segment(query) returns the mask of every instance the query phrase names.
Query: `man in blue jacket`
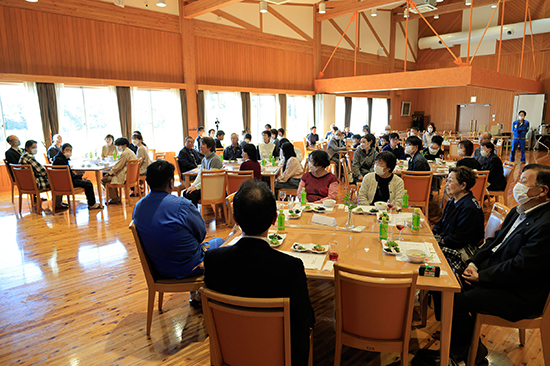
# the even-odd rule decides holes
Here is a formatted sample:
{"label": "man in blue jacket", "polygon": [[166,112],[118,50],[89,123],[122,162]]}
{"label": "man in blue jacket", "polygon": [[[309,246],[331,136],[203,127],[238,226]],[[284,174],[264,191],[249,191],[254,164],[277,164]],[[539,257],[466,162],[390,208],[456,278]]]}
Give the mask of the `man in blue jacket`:
{"label": "man in blue jacket", "polygon": [[518,114],[518,120],[514,121],[512,125],[513,139],[512,148],[510,157],[510,161],[515,162],[515,152],[519,145],[521,152],[521,163],[526,163],[525,154],[525,141],[526,135],[529,130],[529,121],[525,120],[526,114],[525,110],[521,110]]}

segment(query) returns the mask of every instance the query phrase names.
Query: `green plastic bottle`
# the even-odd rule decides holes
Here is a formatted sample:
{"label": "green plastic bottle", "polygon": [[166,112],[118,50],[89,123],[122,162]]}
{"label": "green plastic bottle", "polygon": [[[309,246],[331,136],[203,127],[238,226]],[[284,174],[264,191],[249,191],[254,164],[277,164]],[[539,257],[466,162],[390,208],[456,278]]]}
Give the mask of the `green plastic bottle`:
{"label": "green plastic bottle", "polygon": [[262,166],[264,166],[265,168],[266,164],[266,160],[264,159],[262,159]]}
{"label": "green plastic bottle", "polygon": [[113,158],[115,161],[117,157],[117,153],[116,148],[113,153]]}
{"label": "green plastic bottle", "polygon": [[383,217],[381,222],[379,226],[379,240],[387,240],[388,236],[388,224],[385,217]]}
{"label": "green plastic bottle", "polygon": [[285,216],[282,208],[281,210],[280,208],[278,218],[278,224],[277,229],[278,227],[278,233],[284,233],[285,231]]}
{"label": "green plastic bottle", "polygon": [[407,189],[406,191],[405,189],[403,194],[402,201],[402,207],[404,208],[408,208],[409,206],[409,197]]}
{"label": "green plastic bottle", "polygon": [[307,203],[307,194],[305,188],[302,188],[302,190],[300,194],[301,196],[301,203],[302,205],[306,205]]}
{"label": "green plastic bottle", "polygon": [[223,153],[220,154],[220,158],[223,162]]}
{"label": "green plastic bottle", "polygon": [[91,160],[93,157],[93,153],[91,152],[89,154]]}
{"label": "green plastic bottle", "polygon": [[412,217],[412,230],[415,231],[419,231],[420,229],[420,215],[419,208],[415,208]]}

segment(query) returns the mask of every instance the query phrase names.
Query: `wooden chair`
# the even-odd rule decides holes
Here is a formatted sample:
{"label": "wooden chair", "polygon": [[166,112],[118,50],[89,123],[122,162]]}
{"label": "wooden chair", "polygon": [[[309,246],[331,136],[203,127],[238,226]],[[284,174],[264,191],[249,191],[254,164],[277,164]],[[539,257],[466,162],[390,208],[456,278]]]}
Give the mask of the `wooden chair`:
{"label": "wooden chair", "polygon": [[477,179],[475,184],[471,189],[471,191],[474,196],[483,207],[484,197],[486,193],[487,185],[488,183],[489,171],[477,171],[476,173]]}
{"label": "wooden chair", "polygon": [[245,171],[226,171],[227,177],[227,184],[226,191],[227,195],[237,192],[241,184],[245,180],[250,179],[254,179],[254,171],[250,170]]}
{"label": "wooden chair", "polygon": [[349,181],[349,170],[348,165],[345,158],[341,158],[340,161],[340,163],[343,167],[343,173],[344,177],[345,189],[347,190],[350,184]]}
{"label": "wooden chair", "polygon": [[225,170],[219,170],[201,171],[201,213],[204,219],[204,205],[210,204],[214,206],[214,214],[217,219],[216,204],[223,204],[224,218],[226,223],[228,223],[228,219],[227,208],[225,204],[227,182],[227,176]]}
{"label": "wooden chair", "polygon": [[302,165],[303,170],[303,174],[307,174],[305,173],[309,172],[309,167],[308,160],[307,158],[303,160]]}
{"label": "wooden chair", "polygon": [[155,161],[160,160],[165,160],[166,154],[166,152],[155,152],[154,155],[154,159]]}
{"label": "wooden chair", "polygon": [[174,158],[175,166],[178,177],[178,182],[174,181],[174,187],[172,191],[176,191],[179,197],[180,195],[181,197],[181,192],[186,189],[182,181],[182,176],[181,169],[179,165],[179,161],[177,156],[172,157]]}
{"label": "wooden chair", "polygon": [[130,196],[130,188],[134,186],[134,191],[141,199],[141,191],[139,185],[139,172],[141,163],[141,159],[132,159],[127,162],[126,181],[125,183],[119,184],[105,183],[106,199],[109,203],[109,188],[113,188],[118,189],[120,198],[121,198],[121,189],[125,188],[126,201],[129,202]]}
{"label": "wooden chair", "polygon": [[43,154],[45,161],[46,164],[51,164],[50,160],[46,153],[43,153]]}
{"label": "wooden chair", "polygon": [[304,141],[297,141],[293,142],[294,147],[299,148],[302,153],[302,160],[307,157],[306,146],[308,145],[305,143],[305,139],[304,137]]}
{"label": "wooden chair", "polygon": [[291,366],[290,313],[290,298],[249,298],[226,295],[204,288],[200,288],[206,328],[210,338],[210,364],[216,366],[231,365]]}
{"label": "wooden chair", "polygon": [[192,277],[179,280],[175,279],[161,279],[156,273],[143,247],[143,245],[133,220],[128,227],[132,232],[138,252],[143,271],[146,279],[148,290],[147,319],[146,334],[149,335],[151,331],[152,319],[156,294],[156,292],[159,292],[158,306],[159,312],[162,311],[163,300],[163,296],[165,292],[171,293],[196,291],[204,284],[203,280],[203,276]]}
{"label": "wooden chair", "polygon": [[504,191],[494,191],[488,190],[489,197],[494,197],[496,202],[499,197],[503,198],[504,205],[508,206],[508,194],[513,177],[513,173],[516,166],[515,164],[509,161],[503,161],[503,172],[507,182]]}
{"label": "wooden chair", "polygon": [[46,166],[45,168],[47,173],[52,195],[52,211],[55,215],[55,208],[56,196],[67,196],[67,200],[70,210],[71,208],[71,203],[70,196],[72,196],[72,206],[73,212],[76,216],[76,193],[81,194],[85,192],[84,188],[75,188],[73,185],[71,174],[68,166]]}
{"label": "wooden chair", "polygon": [[390,271],[372,270],[356,268],[336,263],[334,267],[335,279],[335,301],[336,329],[335,366],[339,366],[341,361],[342,345],[360,349],[377,352],[401,352],[401,365],[408,365],[408,356],[412,317],[418,272],[409,271]]}
{"label": "wooden chair", "polygon": [[524,347],[526,339],[525,329],[540,329],[544,363],[546,365],[550,365],[550,295],[549,295],[544,308],[542,316],[532,319],[526,319],[515,322],[508,321],[496,316],[484,314],[477,314],[467,365],[470,366],[475,366],[475,359],[477,352],[480,333],[482,324],[511,328],[517,328],[519,332],[520,345]]}
{"label": "wooden chair", "polygon": [[496,202],[493,206],[490,216],[485,227],[485,239],[487,239],[494,236],[495,233],[501,226],[510,210],[508,207]]}
{"label": "wooden chair", "polygon": [[449,151],[447,156],[447,160],[454,160],[452,161],[460,160],[461,158],[458,154],[458,145],[459,141],[451,141],[449,147]]}
{"label": "wooden chair", "polygon": [[433,172],[429,171],[401,171],[401,177],[404,182],[404,189],[408,190],[409,198],[409,207],[419,206],[422,207],[427,220],[428,216],[431,186],[433,176]]}
{"label": "wooden chair", "polygon": [[34,175],[31,165],[12,164],[10,166],[13,172],[16,183],[19,193],[19,212],[21,215],[22,207],[22,198],[23,194],[27,194],[30,196],[32,211],[41,214],[42,210],[42,205],[40,195],[40,193],[49,191],[49,189],[45,189],[39,190]]}
{"label": "wooden chair", "polygon": [[233,204],[235,193],[230,193],[226,198],[226,204],[228,212],[229,225],[234,225],[233,212]]}
{"label": "wooden chair", "polygon": [[222,154],[223,154],[224,149],[222,148],[216,148],[216,154],[219,158],[221,155]]}
{"label": "wooden chair", "polygon": [[4,164],[7,171],[7,174],[10,180],[12,204],[14,203],[14,190],[16,186],[17,188],[17,183],[16,183],[14,175],[9,163],[8,163],[6,159],[4,159]]}

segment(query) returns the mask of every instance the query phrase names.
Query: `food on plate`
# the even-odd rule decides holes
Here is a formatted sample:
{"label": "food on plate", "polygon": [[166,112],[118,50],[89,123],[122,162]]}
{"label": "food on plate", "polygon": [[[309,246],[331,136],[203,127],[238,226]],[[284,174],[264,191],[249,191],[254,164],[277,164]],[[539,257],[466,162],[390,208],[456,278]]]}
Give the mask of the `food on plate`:
{"label": "food on plate", "polygon": [[269,239],[273,239],[274,238],[278,240],[280,240],[283,238],[279,235],[275,234],[271,234],[270,236],[269,234]]}
{"label": "food on plate", "polygon": [[364,212],[364,210],[360,207],[359,207],[355,210],[358,212]]}
{"label": "food on plate", "polygon": [[308,249],[303,246],[299,244],[294,244],[293,249],[300,251],[304,251]]}
{"label": "food on plate", "polygon": [[390,218],[388,213],[386,212],[380,212],[378,215],[378,219],[381,220],[383,220],[383,218],[386,218],[386,221],[389,221]]}
{"label": "food on plate", "polygon": [[373,207],[374,208],[372,208],[368,211],[371,213],[377,213],[378,211],[378,209],[377,209]]}
{"label": "food on plate", "polygon": [[312,251],[323,252],[321,251],[326,251],[326,249],[321,245],[318,244],[316,245],[312,248]]}
{"label": "food on plate", "polygon": [[289,211],[289,215],[293,217],[299,216],[299,215],[301,211],[297,209],[298,210],[294,210],[290,209]]}
{"label": "food on plate", "polygon": [[324,211],[326,210],[325,207],[321,206],[318,206],[314,208],[314,210],[319,211]]}
{"label": "food on plate", "polygon": [[273,245],[277,245],[279,244],[279,240],[278,239],[274,237],[270,237],[270,244]]}
{"label": "food on plate", "polygon": [[304,207],[304,211],[311,211],[312,209],[313,208],[309,205],[307,205]]}

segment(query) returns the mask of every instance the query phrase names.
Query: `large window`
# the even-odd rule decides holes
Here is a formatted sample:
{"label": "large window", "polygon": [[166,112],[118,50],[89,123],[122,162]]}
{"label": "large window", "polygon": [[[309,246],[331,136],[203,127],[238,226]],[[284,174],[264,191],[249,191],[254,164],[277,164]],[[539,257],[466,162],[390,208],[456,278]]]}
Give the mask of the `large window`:
{"label": "large window", "polygon": [[371,133],[378,135],[383,134],[386,126],[389,124],[389,106],[390,100],[385,98],[372,98],[372,106],[371,129]]}
{"label": "large window", "polygon": [[21,148],[23,148],[26,141],[31,139],[38,141],[38,152],[37,159],[41,160],[45,151],[44,144],[49,145],[50,141],[43,142],[44,136],[41,121],[38,99],[36,92],[36,87],[34,83],[19,83],[17,84],[0,84],[0,120],[2,127],[0,130],[0,141],[2,141],[4,151],[10,147],[6,141],[7,136],[11,135],[15,135],[21,140]]}
{"label": "large window", "polygon": [[[240,136],[243,129],[242,104],[240,93],[236,92],[212,92],[204,91],[205,103],[205,128],[207,132],[209,129],[222,130],[225,132],[225,137],[222,143],[224,145],[229,145],[231,142],[230,137],[232,133],[236,133]],[[218,125],[216,127],[216,121],[219,121]]]}
{"label": "large window", "polygon": [[275,95],[251,94],[251,128],[252,142],[255,143],[262,141],[262,133],[265,129],[265,124],[270,124],[273,128],[277,128],[278,117],[277,112],[278,105]]}
{"label": "large window", "polygon": [[63,141],[70,143],[73,147],[73,156],[78,157],[89,156],[90,152],[94,154],[100,155],[102,146],[105,144],[104,139],[107,134],[115,135],[115,139],[121,136],[121,132],[116,94],[113,90],[107,87],[96,88],[74,87],[68,87],[58,86],[58,107],[60,111],[59,132],[63,138]]}
{"label": "large window", "polygon": [[143,141],[149,148],[153,148],[159,151],[172,151],[177,152],[183,147],[184,139],[182,121],[181,102],[179,90],[175,89],[171,90],[152,90],[132,88],[132,118],[133,130],[137,130],[141,132],[143,137]]}
{"label": "large window", "polygon": [[286,135],[289,140],[294,141],[301,141],[309,132],[309,127],[314,125],[313,110],[313,101],[312,96],[295,96],[287,95],[287,109],[288,111],[286,123]]}
{"label": "large window", "polygon": [[345,126],[345,97],[336,96],[335,99],[335,117],[334,122],[339,129],[342,130]]}
{"label": "large window", "polygon": [[350,123],[350,131],[355,134],[363,135],[362,130],[364,125],[368,125],[368,117],[369,107],[368,98],[353,97],[352,100],[351,116]]}

